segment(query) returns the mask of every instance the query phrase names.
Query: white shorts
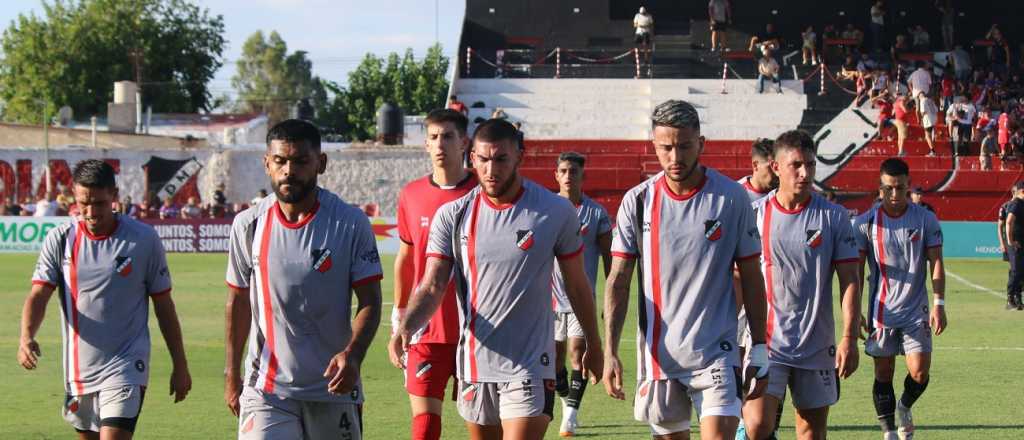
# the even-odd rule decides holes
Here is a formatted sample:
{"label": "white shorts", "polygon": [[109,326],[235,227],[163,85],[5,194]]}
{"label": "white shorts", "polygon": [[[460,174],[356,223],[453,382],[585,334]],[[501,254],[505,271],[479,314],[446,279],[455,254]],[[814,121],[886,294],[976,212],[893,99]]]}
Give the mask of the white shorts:
{"label": "white shorts", "polygon": [[742,404],[740,386],[741,382],[739,369],[714,367],[696,372],[692,377],[661,380],[650,380],[638,382],[634,406],[634,416],[636,420],[649,424],[653,435],[666,435],[690,430],[690,414],[693,409],[697,410],[698,419],[709,416],[723,416],[739,418]]}
{"label": "white shorts", "polygon": [[459,394],[457,398],[458,413],[468,422],[480,425],[500,425],[503,419],[534,417],[543,415],[553,419],[555,381],[546,379],[541,381],[529,380],[499,383],[487,382],[472,383],[459,381]]}
{"label": "white shorts", "polygon": [[865,353],[873,357],[893,357],[897,355],[905,355],[909,353],[932,353],[932,345],[931,329],[927,322],[922,322],[906,328],[875,328],[865,342]]}
{"label": "white shorts", "polygon": [[327,439],[338,440],[360,440],[362,436],[362,412],[360,404],[303,401],[282,397],[249,387],[245,387],[240,398],[240,409],[238,435],[238,440],[274,440],[278,439],[303,440]]}
{"label": "white shorts", "polygon": [[800,409],[810,409],[831,406],[839,400],[840,386],[835,369],[825,369],[819,370],[803,369],[780,364],[772,363],[769,372],[769,382],[765,393],[780,400],[785,400],[787,387],[793,392],[792,401],[795,408]]}
{"label": "white shorts", "polygon": [[145,394],[145,387],[138,385],[128,385],[77,396],[66,395],[62,410],[63,418],[78,431],[88,431],[99,432],[102,426],[110,426],[133,432],[140,414]]}
{"label": "white shorts", "polygon": [[554,337],[555,341],[562,342],[567,340],[567,338],[577,338],[584,339],[584,334],[582,328],[574,313],[572,312],[555,312],[555,328]]}

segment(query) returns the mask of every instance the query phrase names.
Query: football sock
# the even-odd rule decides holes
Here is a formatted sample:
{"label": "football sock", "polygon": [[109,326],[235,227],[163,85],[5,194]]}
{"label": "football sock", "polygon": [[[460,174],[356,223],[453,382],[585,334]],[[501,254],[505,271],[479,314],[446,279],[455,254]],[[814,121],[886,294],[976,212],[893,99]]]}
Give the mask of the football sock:
{"label": "football sock", "polygon": [[892,382],[880,382],[875,379],[873,387],[873,400],[881,427],[884,432],[896,431],[895,414],[896,404],[894,388]]}
{"label": "football sock", "polygon": [[926,389],[929,381],[927,380],[923,383],[918,383],[908,374],[905,379],[904,384],[904,390],[900,400],[902,404],[905,408],[910,408],[924,392]]}
{"label": "football sock", "polygon": [[784,401],[780,400],[777,410],[775,421],[775,424],[773,429],[772,438],[774,437],[774,433],[778,431],[779,427],[780,426],[784,408]]}
{"label": "football sock", "polygon": [[440,415],[429,413],[422,413],[414,417],[412,423],[412,432],[411,438],[414,440],[439,440],[441,433],[442,419]]}
{"label": "football sock", "polygon": [[568,396],[566,400],[567,406],[578,409],[580,405],[587,385],[587,381],[583,377],[582,371],[578,370],[573,370],[571,373],[571,377],[569,385]]}
{"label": "football sock", "polygon": [[556,378],[555,389],[558,395],[564,398],[569,395],[568,373],[565,367],[562,367],[556,371]]}

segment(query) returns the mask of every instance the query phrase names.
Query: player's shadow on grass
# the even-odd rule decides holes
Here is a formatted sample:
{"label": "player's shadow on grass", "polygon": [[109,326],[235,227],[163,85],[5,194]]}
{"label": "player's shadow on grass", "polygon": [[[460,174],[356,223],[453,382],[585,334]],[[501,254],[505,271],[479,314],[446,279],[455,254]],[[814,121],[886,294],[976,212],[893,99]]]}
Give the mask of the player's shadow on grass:
{"label": "player's shadow on grass", "polygon": [[[916,424],[915,430],[953,431],[962,430],[1011,430],[1024,429],[1024,425],[980,425],[976,424],[972,425],[968,424],[960,425],[924,425]],[[874,425],[840,425],[834,426],[830,425],[828,428],[829,431],[878,431],[878,426]]]}

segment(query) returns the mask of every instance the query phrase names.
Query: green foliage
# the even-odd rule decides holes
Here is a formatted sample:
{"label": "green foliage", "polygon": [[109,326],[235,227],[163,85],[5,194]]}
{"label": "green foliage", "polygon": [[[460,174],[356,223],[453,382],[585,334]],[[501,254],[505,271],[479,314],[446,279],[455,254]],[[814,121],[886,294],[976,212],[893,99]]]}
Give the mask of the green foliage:
{"label": "green foliage", "polygon": [[105,114],[107,103],[112,101],[113,82],[123,80],[135,80],[132,52],[140,53],[143,102],[158,112],[193,112],[212,109],[212,98],[207,85],[221,65],[220,57],[225,46],[223,16],[211,16],[207,9],[199,7],[186,0],[88,0],[74,1],[56,0],[51,3],[43,2],[43,16],[21,15],[4,30],[0,43],[3,58],[0,62],[0,100],[4,101],[3,120],[36,123],[45,105],[53,115],[58,107],[68,105],[80,116]]}
{"label": "green foliage", "polygon": [[308,98],[315,107],[327,106],[327,95],[322,80],[312,74],[312,62],[306,58],[307,52],[299,50],[289,54],[286,43],[277,32],[273,31],[265,38],[262,31],[257,31],[245,41],[241,58],[237,62],[237,70],[232,79],[232,86],[238,93],[235,110],[250,113],[266,113],[271,125],[288,118],[292,108],[298,100]]}

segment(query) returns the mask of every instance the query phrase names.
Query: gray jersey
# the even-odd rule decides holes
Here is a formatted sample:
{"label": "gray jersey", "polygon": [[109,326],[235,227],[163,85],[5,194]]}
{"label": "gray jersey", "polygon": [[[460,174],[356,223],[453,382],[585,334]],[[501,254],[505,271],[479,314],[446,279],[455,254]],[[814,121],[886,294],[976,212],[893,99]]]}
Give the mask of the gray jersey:
{"label": "gray jersey", "polygon": [[750,201],[753,202],[758,200],[766,196],[770,191],[770,190],[763,192],[757,190],[750,182],[750,178],[753,177],[748,175],[736,181],[745,189]]}
{"label": "gray jersey", "polygon": [[[588,197],[583,196],[580,205],[576,209],[580,224],[580,235],[584,245],[584,268],[592,289],[595,288],[598,271],[598,264],[601,250],[598,245],[598,237],[610,232],[612,227],[608,214],[602,206]],[[563,279],[559,267],[555,264],[552,285],[552,291],[554,299],[554,308],[556,312],[563,313],[573,312],[571,306],[566,295]]]}
{"label": "gray jersey", "polygon": [[638,258],[639,293],[638,304],[638,376],[640,380],[656,380],[686,377],[717,362],[725,366],[737,366],[739,361],[736,349],[737,316],[732,275],[735,260],[757,257],[760,250],[760,239],[754,220],[754,214],[740,185],[709,167],[703,182],[688,195],[676,195],[668,188],[663,174],[658,174],[627,192],[618,211],[612,246],[613,255],[622,258]]}
{"label": "gray jersey", "polygon": [[147,386],[150,354],[150,339],[148,330],[149,296],[168,294],[172,286],[162,242],[152,227],[128,217],[118,215],[116,228],[111,235],[102,237],[92,236],[83,223],[73,222],[62,225],[50,231],[45,240],[32,279],[34,284],[44,284],[58,289],[63,323],[64,356],[63,363],[66,392],[76,396],[128,385]]}
{"label": "gray jersey", "polygon": [[805,206],[792,211],[785,210],[776,200],[776,190],[753,204],[763,245],[761,262],[766,284],[766,294],[768,302],[767,335],[769,359],[773,362],[803,369],[832,369],[835,365],[835,324],[833,314],[832,278],[835,264],[858,262],[859,258],[856,242],[847,210],[826,200],[815,192]]}
{"label": "gray jersey", "polygon": [[505,382],[554,378],[554,333],[551,306],[551,281],[555,258],[563,259],[577,257],[583,250],[576,211],[569,201],[524,178],[522,189],[514,202],[499,206],[492,203],[478,187],[460,199],[447,203],[439,209],[432,224],[427,253],[428,257],[454,260],[462,330],[458,347],[456,373],[463,382]]}
{"label": "gray jersey", "polygon": [[929,279],[927,265],[927,250],[942,246],[943,238],[939,222],[934,214],[919,205],[909,203],[905,212],[897,218],[890,217],[877,205],[858,217],[855,222],[855,234],[860,252],[865,256],[870,272],[868,280],[868,325],[872,328],[906,328],[928,320],[927,283]]}
{"label": "gray jersey", "polygon": [[345,403],[359,403],[364,399],[360,384],[348,396],[329,395],[323,373],[332,357],[346,348],[352,338],[351,318],[352,288],[382,279],[382,272],[374,234],[365,214],[326,190],[318,188],[318,201],[313,213],[297,223],[289,223],[281,212],[275,196],[268,196],[258,204],[235,217],[231,231],[226,280],[230,286],[250,290],[252,321],[243,381],[246,386],[268,393],[298,400]]}

